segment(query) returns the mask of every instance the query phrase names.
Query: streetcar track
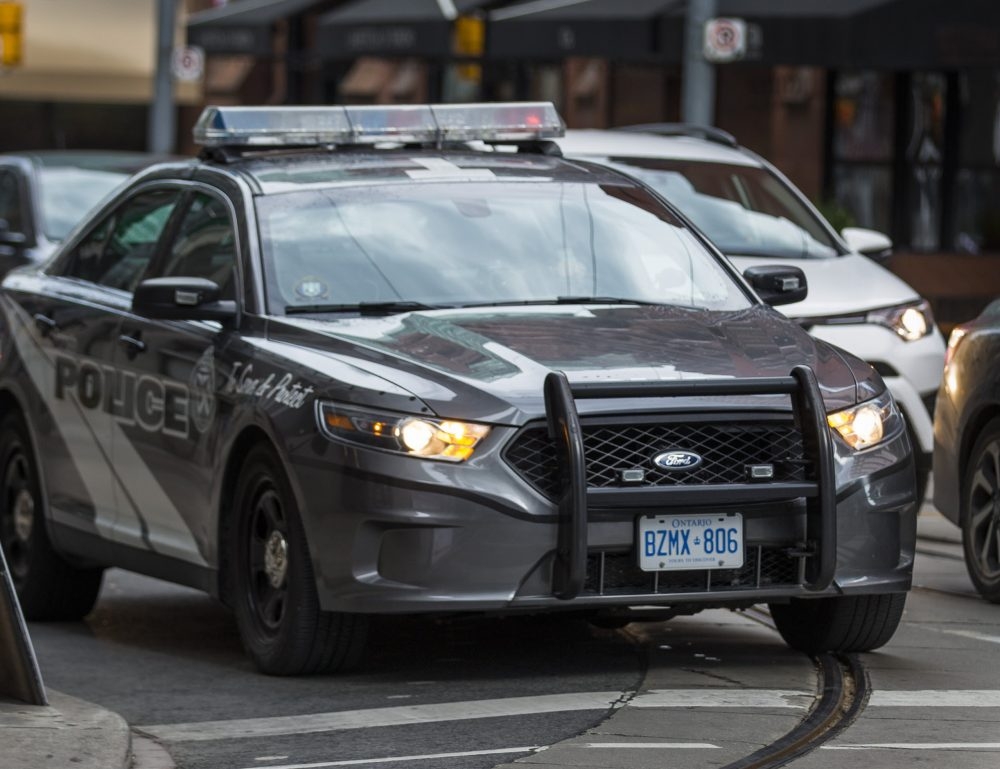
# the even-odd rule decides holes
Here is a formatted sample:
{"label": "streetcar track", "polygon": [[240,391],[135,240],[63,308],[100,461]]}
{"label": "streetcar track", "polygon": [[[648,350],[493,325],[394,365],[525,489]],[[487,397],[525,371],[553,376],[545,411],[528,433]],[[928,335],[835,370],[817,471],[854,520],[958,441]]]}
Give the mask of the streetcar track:
{"label": "streetcar track", "polygon": [[[787,734],[750,755],[725,765],[720,769],[776,769],[815,750],[848,728],[864,710],[871,696],[870,678],[858,655],[822,653],[812,657],[822,684],[821,694],[803,720]],[[741,612],[749,619],[776,631],[776,627],[769,612],[761,606],[754,606]]]}

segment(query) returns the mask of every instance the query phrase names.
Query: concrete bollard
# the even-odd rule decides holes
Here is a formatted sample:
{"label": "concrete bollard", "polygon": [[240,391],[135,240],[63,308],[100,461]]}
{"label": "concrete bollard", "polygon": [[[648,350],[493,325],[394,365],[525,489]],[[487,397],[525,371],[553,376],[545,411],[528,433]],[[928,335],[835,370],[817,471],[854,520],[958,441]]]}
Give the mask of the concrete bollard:
{"label": "concrete bollard", "polygon": [[43,706],[48,704],[40,672],[3,551],[0,546],[0,697],[14,698],[31,705]]}

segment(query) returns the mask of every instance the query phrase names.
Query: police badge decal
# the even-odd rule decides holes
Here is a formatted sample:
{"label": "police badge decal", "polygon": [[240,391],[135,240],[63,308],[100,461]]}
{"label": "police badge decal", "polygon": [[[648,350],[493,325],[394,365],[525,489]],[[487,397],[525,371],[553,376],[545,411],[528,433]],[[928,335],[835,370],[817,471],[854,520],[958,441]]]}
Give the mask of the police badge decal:
{"label": "police badge decal", "polygon": [[207,431],[214,417],[216,408],[215,395],[215,374],[214,347],[210,346],[204,352],[195,365],[189,382],[191,407],[190,412],[191,421],[197,430],[202,433]]}

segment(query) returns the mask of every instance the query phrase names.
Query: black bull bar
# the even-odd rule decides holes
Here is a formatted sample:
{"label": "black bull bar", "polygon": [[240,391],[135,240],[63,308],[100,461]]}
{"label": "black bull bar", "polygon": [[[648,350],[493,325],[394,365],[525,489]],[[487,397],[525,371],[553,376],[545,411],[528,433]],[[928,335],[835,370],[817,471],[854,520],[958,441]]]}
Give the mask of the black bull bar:
{"label": "black bull bar", "polygon": [[[586,573],[587,554],[588,508],[623,509],[670,507],[680,504],[697,505],[774,502],[802,498],[806,500],[806,542],[814,547],[806,562],[804,588],[818,592],[831,585],[836,567],[836,496],[832,441],[821,394],[814,372],[804,365],[794,367],[787,377],[613,383],[593,382],[571,384],[563,372],[552,372],[545,378],[544,391],[549,435],[556,443],[560,478],[558,543],[553,575],[553,594],[560,599],[574,599],[583,589]],[[576,406],[577,399],[650,398],[734,395],[788,395],[803,435],[805,452],[816,470],[811,480],[758,484],[754,483],[665,488],[588,489],[582,430]]]}

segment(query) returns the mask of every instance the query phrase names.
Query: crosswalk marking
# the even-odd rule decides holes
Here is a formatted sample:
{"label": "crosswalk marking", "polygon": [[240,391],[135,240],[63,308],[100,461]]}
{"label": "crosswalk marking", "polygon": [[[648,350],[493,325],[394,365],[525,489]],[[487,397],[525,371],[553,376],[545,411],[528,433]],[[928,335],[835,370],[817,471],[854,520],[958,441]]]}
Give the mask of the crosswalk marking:
{"label": "crosswalk marking", "polygon": [[393,707],[276,717],[144,726],[134,727],[140,732],[170,742],[234,739],[405,725],[486,718],[531,715],[543,713],[609,709],[621,701],[623,696],[622,692],[585,692],[537,696]]}
{"label": "crosswalk marking", "polygon": [[[445,753],[346,760],[283,765],[265,767],[265,769],[322,769],[327,767],[356,766],[426,760],[494,755],[536,752],[545,748],[538,746],[517,747],[489,750],[485,750]],[[257,767],[250,767],[247,769],[261,769]]]}
{"label": "crosswalk marking", "polygon": [[791,690],[711,688],[701,689],[656,689],[642,692],[629,702],[629,707],[646,708],[683,708],[687,707],[708,708],[731,707],[756,708],[808,708],[814,700],[814,695],[808,692]]}
{"label": "crosswalk marking", "polygon": [[1000,636],[987,634],[975,631],[961,630],[954,630],[936,629],[941,633],[982,641],[993,643],[1000,644]]}
{"label": "crosswalk marking", "polygon": [[986,750],[991,751],[1000,749],[1000,742],[990,743],[883,743],[861,744],[831,745],[820,746],[824,750],[845,750],[849,751],[870,750]]}
{"label": "crosswalk marking", "polygon": [[877,690],[872,693],[868,707],[965,707],[969,708],[1000,707],[1000,690]]}
{"label": "crosswalk marking", "polygon": [[719,749],[720,746],[708,743],[668,743],[664,742],[638,743],[608,742],[610,743],[586,743],[583,747],[590,749],[703,749]]}
{"label": "crosswalk marking", "polygon": [[[182,742],[250,738],[490,718],[525,716],[545,713],[607,710],[624,705],[628,696],[619,691],[571,693],[390,707],[273,717],[140,726],[135,727],[139,732],[167,742]],[[816,696],[806,691],[754,689],[708,688],[704,689],[659,689],[642,692],[626,703],[631,708],[682,708],[807,709]],[[931,707],[1000,708],[1000,690],[916,690],[912,691],[874,691],[867,707]]]}

